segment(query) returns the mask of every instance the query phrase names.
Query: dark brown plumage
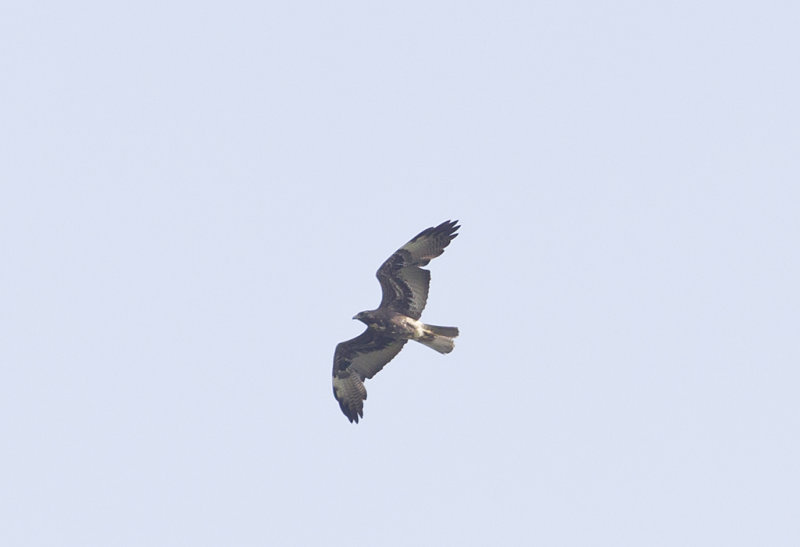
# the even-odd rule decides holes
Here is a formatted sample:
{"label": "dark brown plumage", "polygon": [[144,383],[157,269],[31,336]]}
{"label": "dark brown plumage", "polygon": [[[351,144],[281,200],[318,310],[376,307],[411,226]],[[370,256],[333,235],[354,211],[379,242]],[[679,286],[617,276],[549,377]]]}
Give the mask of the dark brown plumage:
{"label": "dark brown plumage", "polygon": [[363,403],[367,395],[363,381],[371,378],[398,354],[408,340],[415,340],[442,353],[449,353],[454,347],[453,339],[459,335],[457,327],[442,327],[425,324],[419,321],[427,301],[431,273],[423,268],[434,258],[440,256],[449,244],[457,235],[458,226],[457,221],[447,221],[437,226],[429,228],[421,232],[393,254],[381,265],[376,274],[382,288],[382,301],[377,309],[358,313],[354,318],[366,323],[367,328],[361,335],[337,345],[334,356],[333,373],[333,392],[343,412],[351,422],[358,422],[363,415]]}

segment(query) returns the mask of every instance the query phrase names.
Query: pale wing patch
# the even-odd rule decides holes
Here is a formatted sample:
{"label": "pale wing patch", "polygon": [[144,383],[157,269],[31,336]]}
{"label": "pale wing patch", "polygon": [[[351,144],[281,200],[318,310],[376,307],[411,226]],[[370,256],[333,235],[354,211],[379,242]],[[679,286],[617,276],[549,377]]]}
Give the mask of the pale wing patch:
{"label": "pale wing patch", "polygon": [[359,417],[363,417],[363,401],[367,398],[367,393],[365,387],[359,375],[348,372],[337,374],[333,377],[333,390],[335,398],[337,399],[343,412],[352,421],[358,423]]}
{"label": "pale wing patch", "polygon": [[424,230],[400,249],[408,251],[411,257],[410,263],[419,266],[424,266],[428,264],[430,260],[441,255],[452,239],[456,237],[457,221],[447,221],[435,227]]}

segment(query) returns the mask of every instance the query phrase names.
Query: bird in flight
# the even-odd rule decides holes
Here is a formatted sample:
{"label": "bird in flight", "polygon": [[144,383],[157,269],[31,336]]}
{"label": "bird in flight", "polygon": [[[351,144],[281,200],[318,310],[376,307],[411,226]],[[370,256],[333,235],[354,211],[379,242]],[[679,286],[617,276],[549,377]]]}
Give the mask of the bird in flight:
{"label": "bird in flight", "polygon": [[422,268],[434,258],[440,256],[449,244],[457,235],[458,221],[447,221],[435,227],[425,229],[394,253],[381,265],[376,274],[382,290],[382,299],[378,309],[359,312],[352,318],[362,321],[368,328],[360,335],[350,340],[339,343],[335,349],[333,367],[333,392],[343,412],[351,422],[357,423],[363,416],[363,402],[368,397],[363,381],[370,379],[398,354],[408,340],[415,340],[443,354],[451,352],[454,347],[454,338],[460,334],[458,328],[429,325],[421,322],[420,318],[427,301],[430,281],[430,271]]}

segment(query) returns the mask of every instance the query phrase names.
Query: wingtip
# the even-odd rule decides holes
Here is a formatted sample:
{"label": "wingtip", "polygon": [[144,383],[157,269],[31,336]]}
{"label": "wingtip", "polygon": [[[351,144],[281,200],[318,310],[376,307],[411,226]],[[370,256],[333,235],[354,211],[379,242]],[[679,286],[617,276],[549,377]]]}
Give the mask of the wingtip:
{"label": "wingtip", "polygon": [[348,419],[352,423],[359,423],[359,418],[363,418],[363,411],[359,412],[345,405],[340,403],[340,407],[343,413]]}
{"label": "wingtip", "polygon": [[458,230],[460,229],[459,220],[455,220],[449,221],[447,223],[449,234],[451,239],[453,239],[459,235]]}
{"label": "wingtip", "polygon": [[352,423],[358,424],[360,418],[363,418],[363,412],[356,412],[354,413],[346,414],[351,424]]}
{"label": "wingtip", "polygon": [[454,236],[458,234],[454,233],[461,227],[458,219],[454,220],[447,220],[443,222],[437,226],[431,229],[434,231],[445,231],[449,232]]}

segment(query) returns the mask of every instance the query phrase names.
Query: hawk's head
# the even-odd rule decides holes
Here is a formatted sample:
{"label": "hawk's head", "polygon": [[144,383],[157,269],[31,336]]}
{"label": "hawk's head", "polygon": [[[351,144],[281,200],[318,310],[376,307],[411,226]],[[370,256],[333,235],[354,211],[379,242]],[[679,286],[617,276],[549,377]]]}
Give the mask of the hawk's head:
{"label": "hawk's head", "polygon": [[356,314],[352,319],[361,321],[362,322],[369,326],[374,323],[374,319],[370,311],[363,311]]}

